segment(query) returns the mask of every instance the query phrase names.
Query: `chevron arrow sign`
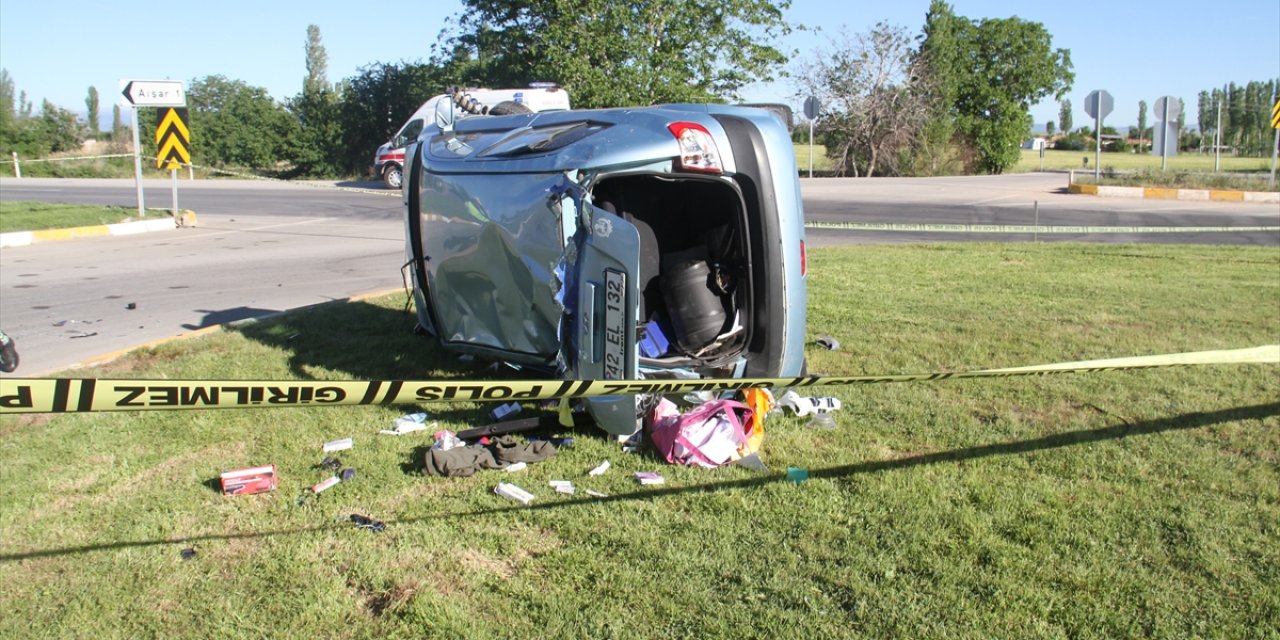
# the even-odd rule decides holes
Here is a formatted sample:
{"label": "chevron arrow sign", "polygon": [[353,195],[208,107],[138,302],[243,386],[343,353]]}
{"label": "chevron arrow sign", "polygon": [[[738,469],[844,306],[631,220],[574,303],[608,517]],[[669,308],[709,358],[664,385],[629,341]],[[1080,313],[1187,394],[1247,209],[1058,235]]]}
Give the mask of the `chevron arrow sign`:
{"label": "chevron arrow sign", "polygon": [[183,164],[190,164],[191,160],[190,149],[190,135],[188,123],[188,109],[170,107],[157,110],[156,142],[157,146],[157,169],[177,169]]}

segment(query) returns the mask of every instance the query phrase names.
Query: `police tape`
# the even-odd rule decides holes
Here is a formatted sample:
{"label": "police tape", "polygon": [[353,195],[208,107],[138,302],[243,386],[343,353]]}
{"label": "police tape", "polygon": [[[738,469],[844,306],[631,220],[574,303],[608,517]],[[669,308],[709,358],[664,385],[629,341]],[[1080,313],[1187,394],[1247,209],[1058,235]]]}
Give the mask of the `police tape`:
{"label": "police tape", "polygon": [[809,221],[804,226],[809,229],[861,231],[923,232],[940,233],[1009,233],[1032,234],[1136,234],[1159,233],[1248,233],[1280,231],[1280,226],[1193,227],[1105,226],[1052,226],[1030,225],[960,224],[859,223],[849,222]]}
{"label": "police tape", "polygon": [[660,395],[744,390],[751,388],[790,388],[1043,375],[1178,366],[1236,364],[1280,364],[1280,344],[1243,349],[1155,355],[971,371],[878,376],[808,376],[777,378],[618,381],[610,380],[502,381],[400,380],[354,381],[146,380],[76,379],[0,379],[0,413],[83,413],[87,412],[310,406],[384,405],[474,401],[534,401],[642,394]]}

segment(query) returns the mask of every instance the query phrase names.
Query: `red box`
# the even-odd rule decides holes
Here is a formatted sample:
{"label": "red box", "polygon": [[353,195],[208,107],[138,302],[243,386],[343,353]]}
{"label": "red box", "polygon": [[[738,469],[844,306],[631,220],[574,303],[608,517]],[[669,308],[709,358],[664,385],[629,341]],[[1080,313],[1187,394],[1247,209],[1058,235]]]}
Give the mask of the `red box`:
{"label": "red box", "polygon": [[224,495],[241,495],[254,494],[272,491],[277,487],[278,481],[275,464],[264,466],[227,471],[221,474],[221,484]]}

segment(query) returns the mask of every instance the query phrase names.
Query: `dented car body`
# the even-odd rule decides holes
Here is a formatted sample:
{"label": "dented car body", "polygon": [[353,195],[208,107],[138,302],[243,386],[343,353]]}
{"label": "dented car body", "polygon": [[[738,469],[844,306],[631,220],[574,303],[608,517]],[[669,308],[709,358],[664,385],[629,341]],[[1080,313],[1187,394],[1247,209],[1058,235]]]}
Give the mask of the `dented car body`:
{"label": "dented car body", "polygon": [[[406,250],[419,324],[449,350],[541,369],[566,379],[625,380],[676,378],[785,377],[803,373],[806,291],[802,204],[791,142],[785,126],[771,113],[759,109],[713,105],[670,105],[646,108],[593,110],[460,118],[444,113],[406,152],[410,167],[405,180]],[[614,434],[629,434],[638,426],[636,398],[625,396],[586,401],[598,425]]]}

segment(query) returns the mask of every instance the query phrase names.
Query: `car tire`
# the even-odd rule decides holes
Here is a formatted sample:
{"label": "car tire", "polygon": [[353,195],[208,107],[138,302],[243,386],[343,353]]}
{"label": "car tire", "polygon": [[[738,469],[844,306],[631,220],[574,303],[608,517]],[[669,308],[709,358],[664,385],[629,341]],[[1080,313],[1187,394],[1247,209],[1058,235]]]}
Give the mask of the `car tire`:
{"label": "car tire", "polygon": [[383,181],[388,188],[397,190],[401,189],[403,182],[403,169],[398,165],[394,164],[390,164],[383,170]]}

